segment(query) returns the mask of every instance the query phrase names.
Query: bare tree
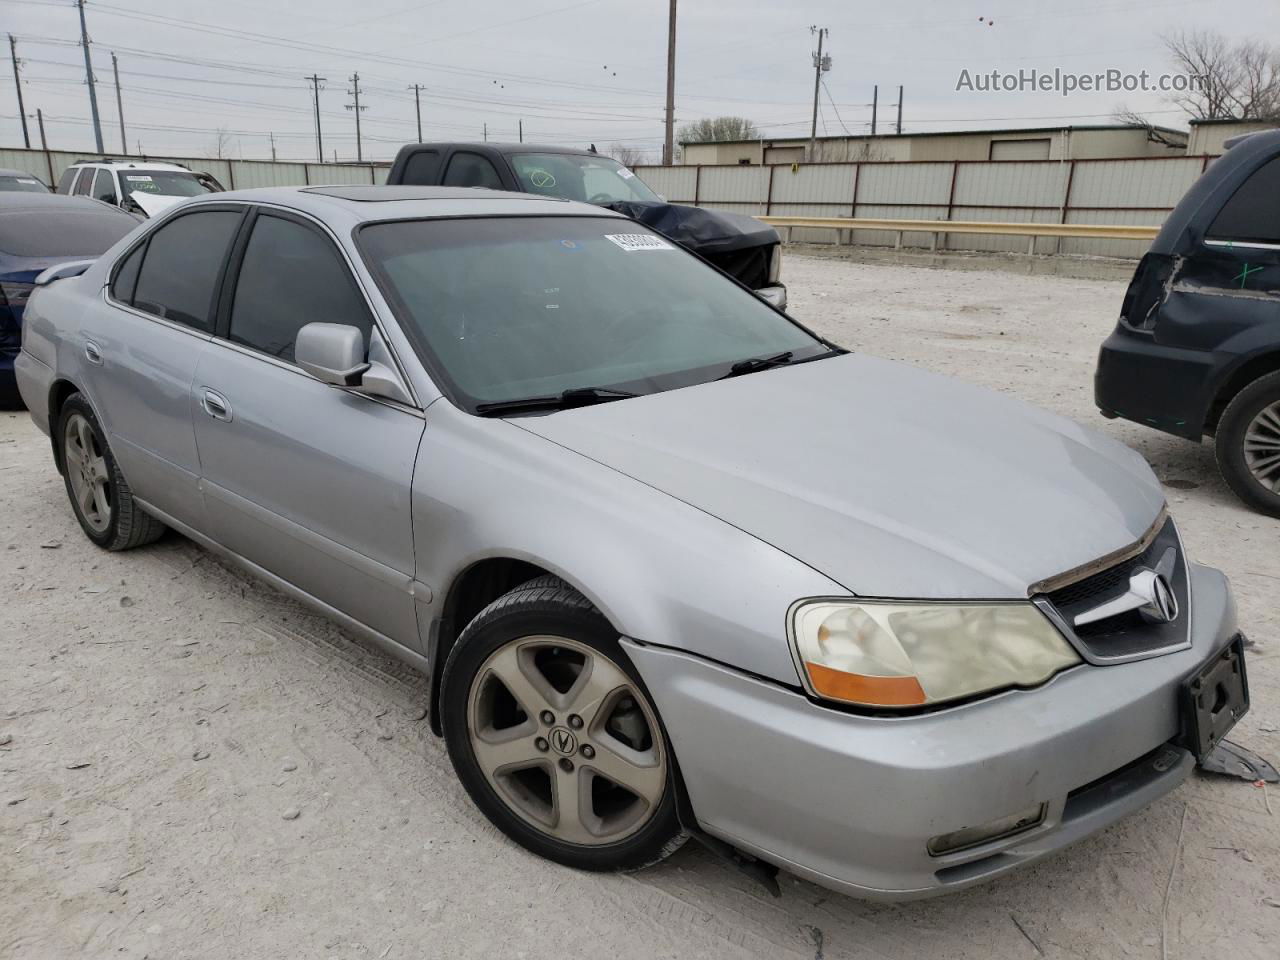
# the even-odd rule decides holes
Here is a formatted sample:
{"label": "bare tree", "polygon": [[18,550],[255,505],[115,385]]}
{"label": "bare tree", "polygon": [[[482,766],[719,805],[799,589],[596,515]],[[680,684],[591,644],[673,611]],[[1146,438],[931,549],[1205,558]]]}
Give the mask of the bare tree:
{"label": "bare tree", "polygon": [[712,118],[704,118],[694,122],[682,125],[679,129],[678,138],[680,142],[689,143],[754,140],[760,137],[759,130],[753,122],[743,117],[731,116],[723,116]]}
{"label": "bare tree", "polygon": [[1116,109],[1111,118],[1119,123],[1130,126],[1138,126],[1146,128],[1146,134],[1149,141],[1177,149],[1186,149],[1186,135],[1176,136],[1158,127],[1146,116],[1121,104]]}
{"label": "bare tree", "polygon": [[220,159],[225,159],[230,156],[231,146],[231,137],[225,129],[218,128],[215,133],[216,138],[209,149],[215,158]]}
{"label": "bare tree", "polygon": [[615,142],[606,150],[606,154],[625,166],[630,167],[642,164],[645,158],[645,152],[639,148]]}
{"label": "bare tree", "polygon": [[1192,89],[1171,95],[1170,100],[1196,119],[1280,120],[1280,49],[1257,39],[1232,42],[1220,34],[1206,31],[1191,31],[1161,36],[1173,62],[1193,78]]}

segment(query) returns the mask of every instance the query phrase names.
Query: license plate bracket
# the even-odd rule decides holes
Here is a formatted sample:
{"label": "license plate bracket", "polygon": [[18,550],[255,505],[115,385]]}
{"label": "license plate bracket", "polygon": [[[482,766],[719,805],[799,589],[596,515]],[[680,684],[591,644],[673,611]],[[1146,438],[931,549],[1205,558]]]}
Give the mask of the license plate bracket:
{"label": "license plate bracket", "polygon": [[1184,744],[1195,756],[1198,761],[1210,752],[1248,711],[1250,703],[1242,636],[1238,636],[1210,662],[1182,683],[1181,691]]}

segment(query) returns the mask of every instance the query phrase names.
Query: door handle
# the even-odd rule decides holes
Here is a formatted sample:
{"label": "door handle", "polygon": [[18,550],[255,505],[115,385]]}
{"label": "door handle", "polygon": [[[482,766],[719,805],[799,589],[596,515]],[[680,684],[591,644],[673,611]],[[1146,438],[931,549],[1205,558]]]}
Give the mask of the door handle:
{"label": "door handle", "polygon": [[85,356],[88,362],[98,365],[103,365],[103,360],[101,349],[98,344],[91,340],[87,340],[84,347]]}
{"label": "door handle", "polygon": [[216,419],[229,423],[232,419],[231,406],[223,396],[212,390],[204,387],[201,400],[201,405],[206,414]]}

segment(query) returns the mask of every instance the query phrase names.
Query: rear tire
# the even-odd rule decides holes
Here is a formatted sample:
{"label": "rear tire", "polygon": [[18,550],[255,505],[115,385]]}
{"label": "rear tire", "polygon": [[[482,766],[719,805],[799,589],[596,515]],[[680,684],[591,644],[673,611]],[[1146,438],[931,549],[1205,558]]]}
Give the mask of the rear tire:
{"label": "rear tire", "polygon": [[1268,515],[1280,517],[1280,372],[1275,372],[1254,381],[1237,394],[1223,412],[1215,438],[1216,455],[1220,470],[1227,484],[1240,499],[1253,508]]}
{"label": "rear tire", "polygon": [[543,576],[511,590],[476,615],[450,651],[441,686],[441,717],[448,751],[457,775],[480,810],[512,840],[534,853],[570,867],[595,871],[635,870],[665,859],[687,839],[676,814],[674,763],[664,731],[642,681],[627,658],[611,625],[582,595],[555,576]]}
{"label": "rear tire", "polygon": [[146,513],[134,500],[131,489],[111,451],[95,412],[82,394],[76,393],[66,400],[59,413],[56,435],[60,447],[65,485],[75,515],[87,537],[98,546],[111,551],[130,549],[157,540],[167,530],[163,523]]}

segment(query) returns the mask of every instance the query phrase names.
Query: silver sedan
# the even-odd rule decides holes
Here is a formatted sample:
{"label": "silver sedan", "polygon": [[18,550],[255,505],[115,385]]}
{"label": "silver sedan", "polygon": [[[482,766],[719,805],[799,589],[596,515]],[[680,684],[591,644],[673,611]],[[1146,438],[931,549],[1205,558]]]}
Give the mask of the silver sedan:
{"label": "silver sedan", "polygon": [[107,550],[140,546],[173,529],[318,608],[431,676],[431,719],[473,801],[517,843],[558,862],[582,869],[634,869],[663,859],[691,835],[769,880],[778,867],[863,897],[910,897],[958,889],[1053,852],[1172,791],[1247,707],[1242,644],[1222,574],[1189,561],[1149,466],[1125,446],[996,394],[835,346],[644,226],[595,207],[543,198],[450,188],[314,187],[226,193],[186,202],[143,226],[98,260],[48,270],[28,307],[17,378],[87,537]]}

